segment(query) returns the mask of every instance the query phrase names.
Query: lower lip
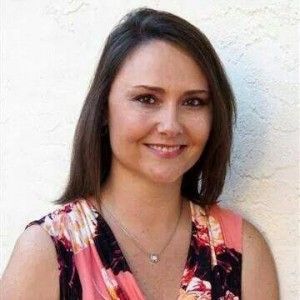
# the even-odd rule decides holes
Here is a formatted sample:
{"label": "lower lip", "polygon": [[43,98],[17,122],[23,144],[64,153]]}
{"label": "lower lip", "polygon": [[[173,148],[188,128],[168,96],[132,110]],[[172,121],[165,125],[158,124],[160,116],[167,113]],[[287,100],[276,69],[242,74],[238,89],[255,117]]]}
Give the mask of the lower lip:
{"label": "lower lip", "polygon": [[174,158],[178,156],[183,152],[186,147],[187,146],[180,146],[180,148],[176,150],[168,152],[164,152],[161,150],[152,148],[148,145],[144,145],[146,146],[156,155],[161,158]]}

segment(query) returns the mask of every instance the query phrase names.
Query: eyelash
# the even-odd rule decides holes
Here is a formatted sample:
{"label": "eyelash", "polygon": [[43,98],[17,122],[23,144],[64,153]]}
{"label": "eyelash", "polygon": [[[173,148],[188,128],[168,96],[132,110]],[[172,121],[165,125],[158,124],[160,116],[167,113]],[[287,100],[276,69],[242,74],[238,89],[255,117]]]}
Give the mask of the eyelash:
{"label": "eyelash", "polygon": [[[153,105],[156,103],[152,103],[141,101],[141,99],[150,98],[154,99],[155,101],[157,100],[156,97],[150,94],[143,94],[145,95],[140,95],[134,98],[133,100],[140,102],[141,104],[148,105]],[[187,99],[188,103],[190,101],[197,100],[199,101],[199,105],[191,105],[189,106],[197,108],[206,105],[205,100],[202,99],[198,97],[195,97]]]}

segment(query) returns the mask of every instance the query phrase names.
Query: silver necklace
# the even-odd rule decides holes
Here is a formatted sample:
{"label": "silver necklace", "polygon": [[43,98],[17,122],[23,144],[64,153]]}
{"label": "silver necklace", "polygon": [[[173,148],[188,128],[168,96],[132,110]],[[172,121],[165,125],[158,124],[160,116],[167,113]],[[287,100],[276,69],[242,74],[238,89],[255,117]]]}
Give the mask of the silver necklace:
{"label": "silver necklace", "polygon": [[[140,243],[137,237],[130,233],[126,227],[120,223],[110,210],[104,205],[102,201],[103,210],[107,212],[111,217],[115,224],[119,226],[122,231],[132,240],[135,244],[148,258],[151,263],[157,263],[160,261],[160,257],[163,252],[167,247],[172,239],[177,229],[179,222],[181,218],[183,204],[183,200],[182,199],[181,204],[180,213],[175,226],[172,232],[163,248],[158,252],[148,252]],[[100,211],[102,211],[101,207],[100,206]]]}

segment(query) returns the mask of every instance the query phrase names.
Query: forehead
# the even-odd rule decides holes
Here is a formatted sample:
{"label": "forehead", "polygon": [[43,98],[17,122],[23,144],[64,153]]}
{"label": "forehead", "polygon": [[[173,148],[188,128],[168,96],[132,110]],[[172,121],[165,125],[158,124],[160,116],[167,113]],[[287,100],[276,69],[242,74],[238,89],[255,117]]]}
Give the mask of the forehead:
{"label": "forehead", "polygon": [[172,43],[160,40],[153,40],[141,45],[134,49],[132,53],[127,56],[116,77],[113,85],[128,87],[141,84],[148,84],[158,86],[162,86],[163,88],[184,89],[208,89],[208,85],[206,77],[200,67],[188,53]]}

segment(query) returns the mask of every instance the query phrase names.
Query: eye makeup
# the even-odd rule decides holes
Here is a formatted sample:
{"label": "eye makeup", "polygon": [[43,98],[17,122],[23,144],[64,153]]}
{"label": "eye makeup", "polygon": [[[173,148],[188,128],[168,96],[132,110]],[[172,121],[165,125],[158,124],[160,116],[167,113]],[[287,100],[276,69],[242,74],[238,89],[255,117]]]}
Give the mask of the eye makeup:
{"label": "eye makeup", "polygon": [[[132,98],[132,100],[140,103],[140,104],[148,106],[159,105],[161,101],[155,95],[148,93],[144,93],[146,94],[140,94]],[[209,98],[205,99],[195,96],[183,100],[183,106],[187,106],[191,108],[198,108],[207,105],[209,101]]]}

